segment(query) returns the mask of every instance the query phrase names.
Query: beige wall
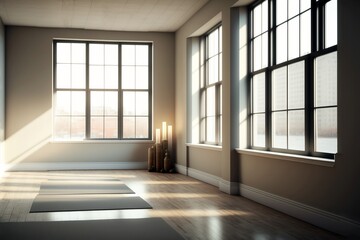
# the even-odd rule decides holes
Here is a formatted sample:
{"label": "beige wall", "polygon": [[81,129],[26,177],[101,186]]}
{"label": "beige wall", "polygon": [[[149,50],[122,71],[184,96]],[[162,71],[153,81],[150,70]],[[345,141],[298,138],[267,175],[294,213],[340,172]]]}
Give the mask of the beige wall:
{"label": "beige wall", "polygon": [[[236,1],[226,0],[228,1],[211,1],[201,9],[186,23],[176,32],[176,66],[175,81],[176,97],[175,101],[176,107],[176,117],[177,153],[177,162],[179,165],[186,166],[186,144],[191,138],[187,133],[188,125],[187,120],[191,103],[187,97],[187,91],[189,82],[187,77],[189,72],[187,59],[192,59],[187,54],[188,50],[187,39],[200,29],[204,30],[203,26],[208,24],[215,17],[220,14],[222,19],[223,33],[223,63],[225,61],[223,73],[224,95],[228,98],[227,94],[231,87],[227,85],[230,80],[229,68],[225,65],[230,57],[230,38],[229,34],[230,30],[230,8]],[[227,157],[230,144],[229,140],[224,138],[223,148],[226,148],[227,153],[223,153],[212,155],[211,159],[217,158],[217,160],[207,162],[206,168],[208,173],[212,173],[219,177],[230,180],[230,159]],[[191,165],[201,167],[203,164],[203,155],[195,154],[193,146],[189,153]],[[230,121],[229,116],[224,114],[229,112],[229,106],[224,105],[229,102],[227,100],[223,106],[224,113],[223,118],[224,122]],[[211,152],[213,150],[207,150]]]}
{"label": "beige wall", "polygon": [[4,160],[4,156],[3,152],[4,148],[5,128],[5,29],[1,19],[0,17],[0,172],[2,171]]}
{"label": "beige wall", "polygon": [[90,40],[139,41],[146,41],[153,42],[153,121],[154,127],[160,127],[162,120],[174,124],[174,92],[174,33],[153,33],[102,31],[79,30],[44,28],[19,27],[7,26],[6,31],[6,123],[6,163],[50,162],[48,163],[61,162],[143,162],[147,160],[147,148],[151,143],[151,141],[128,143],[59,143],[51,142],[52,130],[52,39],[57,38],[81,39]]}
{"label": "beige wall", "polygon": [[[187,162],[189,167],[196,166],[197,170],[212,174],[226,181],[234,181],[304,204],[360,222],[360,194],[358,190],[360,186],[360,160],[358,150],[360,139],[360,101],[359,97],[360,81],[360,69],[358,65],[360,53],[360,30],[353,25],[360,22],[360,2],[355,0],[343,1],[338,1],[338,107],[338,151],[334,167],[329,167],[264,157],[258,157],[245,154],[234,154],[234,136],[240,139],[247,134],[245,128],[235,129],[233,122],[234,116],[231,105],[236,106],[232,101],[237,98],[231,91],[232,82],[234,77],[241,77],[243,73],[237,76],[231,76],[233,64],[230,60],[232,56],[230,49],[232,39],[231,13],[230,8],[234,1],[217,1],[213,0],[206,5],[181,28],[176,33],[176,119],[178,139],[177,146],[177,161],[179,165],[186,166]],[[187,107],[185,102],[189,103],[187,97],[187,72],[186,39],[195,31],[217,14],[222,11],[223,31],[223,63],[224,67],[223,84],[223,116],[224,120],[223,129],[224,142],[221,156],[211,155],[218,158],[217,162],[211,159],[207,162],[207,157],[212,154],[212,150],[190,150],[190,154],[186,155],[186,142],[188,138],[185,130],[189,127],[187,121]],[[220,164],[221,172],[216,170]],[[239,93],[245,93],[241,88]]]}

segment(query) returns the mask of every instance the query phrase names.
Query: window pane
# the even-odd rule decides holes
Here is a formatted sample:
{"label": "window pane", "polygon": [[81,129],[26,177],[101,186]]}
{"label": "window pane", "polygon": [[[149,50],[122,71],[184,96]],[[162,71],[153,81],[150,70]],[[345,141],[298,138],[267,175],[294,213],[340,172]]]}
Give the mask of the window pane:
{"label": "window pane", "polygon": [[135,138],[135,117],[124,117],[123,120],[123,138]]}
{"label": "window pane", "polygon": [[91,115],[101,115],[101,117],[104,113],[104,92],[96,91],[91,91],[91,101],[90,103]]}
{"label": "window pane", "polygon": [[89,66],[89,80],[90,88],[95,89],[100,89],[104,88],[104,66]]}
{"label": "window pane", "polygon": [[272,110],[283,110],[287,108],[287,67],[283,67],[273,71],[272,76]]}
{"label": "window pane", "polygon": [[276,25],[278,25],[283,22],[287,20],[287,0],[277,0],[276,3]]}
{"label": "window pane", "polygon": [[264,32],[268,30],[268,2],[267,0],[263,2],[261,6],[262,6],[262,32]]}
{"label": "window pane", "polygon": [[104,63],[104,44],[89,44],[89,62],[90,64],[99,65],[103,65]]}
{"label": "window pane", "polygon": [[117,89],[118,87],[118,67],[116,66],[105,66],[105,88],[108,89]]}
{"label": "window pane", "polygon": [[70,88],[70,81],[71,77],[70,64],[57,64],[56,67],[56,87],[59,88]]}
{"label": "window pane", "polygon": [[255,75],[253,78],[253,111],[254,113],[261,112],[265,112],[265,73],[260,73],[262,74]]}
{"label": "window pane", "polygon": [[220,26],[219,29],[219,53],[223,52],[222,51],[222,26]]}
{"label": "window pane", "polygon": [[207,139],[205,140],[208,142],[214,142],[216,141],[215,136],[216,127],[215,126],[215,117],[207,117],[206,120],[207,118],[206,135]]}
{"label": "window pane", "polygon": [[295,15],[299,14],[299,0],[288,0],[288,9],[289,15],[288,17],[289,19],[295,16]]}
{"label": "window pane", "polygon": [[325,47],[329,47],[337,44],[337,0],[333,0],[325,4]]}
{"label": "window pane", "polygon": [[85,138],[86,137],[85,132],[85,117],[72,117],[71,120],[71,139],[78,139],[80,140]]}
{"label": "window pane", "polygon": [[222,143],[222,114],[219,118],[219,143]]}
{"label": "window pane", "polygon": [[118,118],[116,117],[105,117],[105,138],[117,138],[118,136]]}
{"label": "window pane", "polygon": [[315,111],[316,116],[315,137],[315,151],[320,152],[333,153],[337,153],[337,108],[322,108]]}
{"label": "window pane", "polygon": [[57,43],[56,46],[57,51],[56,52],[57,63],[70,63],[71,55],[71,44],[69,43]]}
{"label": "window pane", "polygon": [[287,24],[285,23],[276,28],[276,61],[278,64],[283,62],[287,60],[287,37],[288,39],[287,30]]}
{"label": "window pane", "polygon": [[148,60],[149,54],[148,56],[149,50],[149,49],[148,45],[137,45],[136,48],[136,65],[148,65]]}
{"label": "window pane", "polygon": [[262,54],[262,49],[261,36],[260,36],[255,39],[254,40],[254,45],[253,43],[254,50],[253,48],[254,60],[254,71],[261,69],[262,65],[262,58],[261,60]]}
{"label": "window pane", "polygon": [[253,117],[253,134],[252,132],[253,140],[253,146],[260,147],[265,147],[265,114],[254,114]]}
{"label": "window pane", "polygon": [[206,91],[201,91],[200,100],[200,117],[205,117],[205,113],[206,99],[205,100],[206,95]]}
{"label": "window pane", "polygon": [[289,47],[288,45],[289,53],[289,60],[299,57],[299,47],[300,49],[299,40],[299,17],[296,17],[291,20],[290,20],[288,24],[289,28],[289,37],[288,35],[289,41]]}
{"label": "window pane", "polygon": [[295,63],[288,66],[288,109],[304,108],[305,100],[305,72],[304,61],[300,61],[302,62]]}
{"label": "window pane", "polygon": [[206,108],[207,110],[206,115],[209,116],[215,116],[216,100],[215,86],[214,86],[207,88],[207,97],[206,102],[207,106]]}
{"label": "window pane", "polygon": [[209,77],[208,80],[208,84],[210,84],[214,83],[218,81],[218,56],[213,56],[215,57],[210,58],[208,62],[209,65],[208,66],[209,70],[208,68]]}
{"label": "window pane", "polygon": [[267,67],[268,65],[268,34],[266,33],[262,35],[262,47],[261,52],[262,50],[262,68]]}
{"label": "window pane", "polygon": [[306,12],[300,15],[300,55],[302,56],[307,54],[311,52],[311,12],[309,11]]}
{"label": "window pane", "polygon": [[147,138],[148,136],[148,117],[137,117],[136,120],[136,138]]}
{"label": "window pane", "polygon": [[261,9],[261,5],[257,5],[259,6],[255,7],[254,12],[253,10],[254,15],[253,26],[254,36],[259,36],[257,35],[261,34],[262,28],[261,30],[262,24],[262,19],[261,17],[262,13]]}
{"label": "window pane", "polygon": [[102,138],[104,137],[103,132],[103,125],[104,125],[103,121],[103,117],[91,117],[91,132],[90,137],[93,138]]}
{"label": "window pane", "polygon": [[304,151],[305,149],[305,115],[304,110],[301,110],[297,111],[289,111],[288,113],[289,129],[289,144],[288,148],[293,150],[297,150]]}
{"label": "window pane", "polygon": [[300,0],[300,11],[302,12],[310,8],[311,6],[311,0]]}
{"label": "window pane", "polygon": [[316,107],[325,106],[337,105],[337,52],[333,52],[319,57],[315,60],[315,90],[316,88],[315,105]]}
{"label": "window pane", "polygon": [[217,54],[218,54],[219,50],[219,42],[218,29],[216,29],[208,35],[208,56],[209,58]]}
{"label": "window pane", "polygon": [[54,138],[57,139],[69,139],[70,137],[70,117],[60,117],[56,116],[54,122]]}
{"label": "window pane", "polygon": [[70,102],[71,98],[70,97],[70,91],[57,91],[56,94],[56,112],[55,110],[56,115],[70,115],[70,108],[71,110]]}
{"label": "window pane", "polygon": [[135,89],[135,67],[131,66],[124,66],[122,69],[122,89]]}
{"label": "window pane", "polygon": [[74,115],[85,115],[85,91],[73,91],[71,94],[71,114]]}
{"label": "window pane", "polygon": [[71,84],[71,88],[76,89],[85,89],[86,85],[86,69],[85,64],[72,64],[71,69],[71,77],[72,81]]}
{"label": "window pane", "polygon": [[118,92],[113,92],[107,91],[109,92],[105,92],[105,115],[117,115],[118,113]]}
{"label": "window pane", "polygon": [[148,67],[146,66],[140,66],[142,67],[137,66],[136,69],[136,89],[148,89],[148,85],[149,77]]}
{"label": "window pane", "polygon": [[287,112],[273,112],[272,115],[272,146],[275,148],[281,148],[286,149],[287,147]]}
{"label": "window pane", "polygon": [[201,142],[205,142],[206,141],[205,138],[205,119],[201,119],[200,124],[200,138]]}
{"label": "window pane", "polygon": [[126,115],[135,115],[135,92],[123,92],[123,114]]}
{"label": "window pane", "polygon": [[219,113],[222,114],[222,85],[220,85],[220,92],[219,96],[220,94],[219,101]]}
{"label": "window pane", "polygon": [[74,63],[85,63],[86,61],[86,45],[83,43],[72,43],[71,46],[71,62]]}
{"label": "window pane", "polygon": [[133,45],[122,45],[122,57],[121,55],[122,61],[122,65],[135,65],[135,46]]}
{"label": "window pane", "polygon": [[219,81],[222,81],[222,54],[221,52],[218,56],[219,62]]}
{"label": "window pane", "polygon": [[114,44],[106,44],[105,47],[105,65],[118,65],[118,45]]}
{"label": "window pane", "polygon": [[136,92],[136,115],[148,115],[148,92]]}

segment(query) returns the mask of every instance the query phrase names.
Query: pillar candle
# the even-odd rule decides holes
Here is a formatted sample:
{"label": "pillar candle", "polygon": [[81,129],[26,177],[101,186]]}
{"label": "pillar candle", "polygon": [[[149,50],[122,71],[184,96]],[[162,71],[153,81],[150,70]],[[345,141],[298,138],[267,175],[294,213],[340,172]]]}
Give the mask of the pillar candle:
{"label": "pillar candle", "polygon": [[160,143],[161,139],[160,140],[161,136],[160,129],[156,129],[156,143]]}
{"label": "pillar candle", "polygon": [[167,132],[166,125],[167,127],[166,122],[162,122],[162,140],[167,140]]}
{"label": "pillar candle", "polygon": [[172,127],[170,124],[168,127],[168,150],[171,155],[172,151],[171,153],[172,150]]}

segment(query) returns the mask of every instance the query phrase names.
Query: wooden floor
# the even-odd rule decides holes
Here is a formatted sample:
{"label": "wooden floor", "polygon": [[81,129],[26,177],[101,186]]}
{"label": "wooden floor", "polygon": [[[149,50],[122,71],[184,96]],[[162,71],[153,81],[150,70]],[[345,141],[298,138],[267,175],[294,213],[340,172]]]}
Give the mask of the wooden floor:
{"label": "wooden floor", "polygon": [[[339,236],[321,229],[239,196],[232,196],[221,192],[215,187],[186,176],[178,174],[149,173],[145,171],[121,170],[123,171],[68,171],[46,172],[16,172],[4,173],[0,178],[0,222],[47,221],[83,220],[102,219],[139,218],[160,217],[164,219],[186,239],[252,239],[256,240],[309,239],[343,239]],[[140,210],[121,210],[43,213],[29,213],[32,202],[39,191],[40,183],[49,179],[72,179],[82,176],[87,178],[98,177],[114,177],[123,181],[138,195],[152,205],[154,209]]]}

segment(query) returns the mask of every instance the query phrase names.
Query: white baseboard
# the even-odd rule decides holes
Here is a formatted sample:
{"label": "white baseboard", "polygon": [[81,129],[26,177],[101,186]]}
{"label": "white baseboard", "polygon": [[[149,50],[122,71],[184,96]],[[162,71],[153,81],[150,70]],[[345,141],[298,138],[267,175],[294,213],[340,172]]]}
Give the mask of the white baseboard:
{"label": "white baseboard", "polygon": [[59,170],[105,170],[109,169],[113,170],[122,170],[129,169],[138,170],[147,169],[147,162],[38,162],[33,162],[29,163],[19,163],[13,166],[5,167],[6,171],[36,171]]}
{"label": "white baseboard", "polygon": [[188,176],[192,177],[199,180],[207,183],[214,186],[219,187],[219,180],[220,178],[214,175],[203,172],[192,168],[188,168]]}
{"label": "white baseboard", "polygon": [[295,201],[272,194],[249,186],[243,184],[239,184],[240,195],[247,198],[287,214],[317,226],[339,234],[351,238],[358,239],[360,236],[360,223],[356,222],[352,220],[329,212],[306,205]]}
{"label": "white baseboard", "polygon": [[176,164],[176,171],[184,175],[187,175],[194,178],[212,185],[217,187],[222,191],[229,194],[233,194],[234,195],[239,193],[238,184],[237,182],[230,182],[223,179],[219,177],[199,170],[191,168],[187,168],[184,166]]}
{"label": "white baseboard", "polygon": [[175,164],[175,168],[178,173],[185,175],[187,175],[187,172],[186,167],[178,164]]}

